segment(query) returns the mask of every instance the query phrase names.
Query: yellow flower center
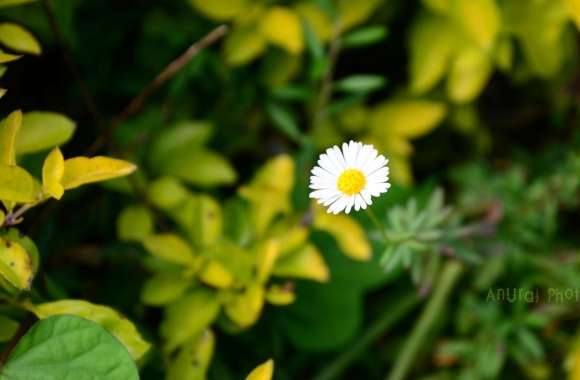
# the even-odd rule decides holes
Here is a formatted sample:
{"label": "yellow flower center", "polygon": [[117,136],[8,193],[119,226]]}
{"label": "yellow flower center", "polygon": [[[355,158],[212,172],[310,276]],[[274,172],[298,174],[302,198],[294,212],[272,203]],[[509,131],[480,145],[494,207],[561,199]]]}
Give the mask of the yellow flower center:
{"label": "yellow flower center", "polygon": [[366,183],[366,179],[364,175],[360,170],[356,169],[347,169],[340,175],[337,181],[337,186],[340,191],[345,194],[350,196],[359,193],[365,187]]}

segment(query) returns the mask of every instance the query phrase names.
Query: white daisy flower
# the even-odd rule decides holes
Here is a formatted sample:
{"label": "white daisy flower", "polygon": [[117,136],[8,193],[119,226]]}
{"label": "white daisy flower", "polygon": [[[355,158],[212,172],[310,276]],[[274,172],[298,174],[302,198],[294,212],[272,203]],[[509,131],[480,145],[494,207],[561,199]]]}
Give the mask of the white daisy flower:
{"label": "white daisy flower", "polygon": [[343,211],[348,214],[354,206],[355,211],[363,209],[372,204],[372,197],[377,197],[381,194],[387,192],[390,187],[388,180],[389,170],[387,166],[388,161],[383,155],[379,155],[376,149],[372,145],[351,141],[342,145],[342,150],[337,146],[333,146],[320,155],[317,165],[311,170],[310,187],[313,191],[310,194],[310,198],[315,198],[318,203],[328,207],[328,213],[338,214]]}

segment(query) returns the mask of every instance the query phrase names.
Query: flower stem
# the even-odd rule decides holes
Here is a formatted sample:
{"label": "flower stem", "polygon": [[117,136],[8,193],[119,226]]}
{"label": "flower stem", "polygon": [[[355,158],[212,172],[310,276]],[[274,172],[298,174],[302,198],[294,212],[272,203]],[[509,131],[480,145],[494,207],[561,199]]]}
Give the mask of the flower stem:
{"label": "flower stem", "polygon": [[415,325],[410,336],[405,342],[386,380],[403,380],[407,375],[420,348],[426,345],[425,340],[437,318],[442,315],[444,307],[453,287],[463,271],[462,265],[455,260],[451,260],[446,263],[438,280],[438,284]]}
{"label": "flower stem", "polygon": [[385,228],[383,224],[369,206],[365,210],[365,211],[377,230],[379,230],[385,244],[388,244],[390,241],[385,231]]}

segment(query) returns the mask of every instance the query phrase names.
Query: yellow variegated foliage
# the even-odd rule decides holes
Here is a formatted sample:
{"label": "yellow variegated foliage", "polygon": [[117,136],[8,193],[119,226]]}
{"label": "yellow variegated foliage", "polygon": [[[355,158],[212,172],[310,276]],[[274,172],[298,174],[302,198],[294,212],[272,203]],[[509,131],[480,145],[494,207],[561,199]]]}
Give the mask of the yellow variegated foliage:
{"label": "yellow variegated foliage", "polygon": [[245,380],[271,380],[273,376],[274,368],[274,362],[271,358],[264,363],[255,368],[246,378]]}
{"label": "yellow variegated foliage", "polygon": [[202,288],[198,288],[168,305],[165,311],[164,318],[160,330],[162,336],[165,340],[165,348],[169,352],[200,334],[212,323],[219,313],[220,307],[220,302],[215,292]]}
{"label": "yellow variegated foliage", "polygon": [[564,0],[564,2],[570,15],[577,27],[578,28],[580,29],[580,0]]}
{"label": "yellow variegated foliage", "polygon": [[409,138],[414,138],[422,136],[428,133],[437,126],[446,114],[446,108],[445,104],[438,102],[423,100],[395,100],[382,103],[375,107],[371,112],[369,119],[369,124],[374,134],[387,138],[391,135],[399,136]]}
{"label": "yellow variegated foliage", "polygon": [[468,35],[471,38],[483,49],[488,50],[492,48],[500,29],[500,11],[495,0],[455,0],[453,4],[454,17],[456,21]]}
{"label": "yellow variegated foliage", "polygon": [[29,54],[39,55],[42,50],[39,43],[31,33],[17,24],[11,23],[0,23],[0,43],[16,51]]}
{"label": "yellow variegated foliage", "polygon": [[64,173],[61,180],[61,183],[65,190],[72,189],[85,184],[97,182],[120,177],[133,173],[138,168],[134,165],[126,161],[101,156],[91,158],[83,157],[77,157],[65,160],[64,165]]}
{"label": "yellow variegated foliage", "polygon": [[321,282],[325,282],[329,280],[330,276],[329,270],[321,254],[316,247],[310,244],[307,244],[298,250],[279,259],[274,266],[273,274],[278,276],[308,279]]}
{"label": "yellow variegated foliage", "polygon": [[145,304],[153,306],[162,306],[175,301],[182,296],[191,284],[191,279],[182,276],[181,273],[171,272],[159,272],[150,277],[145,283],[141,293],[141,299]]}
{"label": "yellow variegated foliage", "polygon": [[168,366],[167,371],[166,380],[203,380],[207,379],[207,371],[213,355],[215,344],[215,336],[211,330],[205,330],[202,333],[183,345]]}
{"label": "yellow variegated foliage", "polygon": [[257,283],[250,283],[243,289],[241,291],[235,290],[226,293],[224,303],[224,310],[229,319],[233,321],[238,326],[242,328],[248,327],[255,323],[260,316],[264,303],[265,291],[262,285]]}
{"label": "yellow variegated foliage", "polygon": [[277,305],[281,305],[281,306],[290,304],[294,302],[296,297],[296,296],[292,288],[293,287],[274,284],[269,287],[266,292],[266,301],[272,304]]}
{"label": "yellow variegated foliage", "polygon": [[195,255],[189,244],[177,235],[169,233],[163,234],[154,234],[146,236],[143,240],[143,244],[146,250],[153,256],[175,264],[180,264],[190,266],[194,266],[197,262]]}
{"label": "yellow variegated foliage", "polygon": [[199,275],[199,279],[203,282],[213,287],[222,289],[230,287],[234,282],[234,278],[232,274],[221,264],[217,261],[213,260],[208,260],[205,264],[200,271]]}
{"label": "yellow variegated foliage", "polygon": [[476,98],[482,91],[490,76],[492,71],[492,66],[489,57],[479,47],[471,47],[460,51],[453,61],[450,71],[447,83],[447,90],[449,98],[456,103],[465,103],[470,102]]}
{"label": "yellow variegated foliage", "polygon": [[372,249],[366,237],[364,229],[353,219],[345,215],[335,215],[327,213],[325,209],[313,202],[314,216],[313,226],[317,229],[322,230],[333,236],[342,252],[354,260],[370,260],[372,253]]}
{"label": "yellow variegated foliage", "polygon": [[0,200],[21,203],[34,203],[40,199],[41,193],[41,187],[37,180],[32,177],[27,171],[17,166],[0,165]]}
{"label": "yellow variegated foliage", "polygon": [[[24,248],[24,247],[17,243],[8,239],[0,238],[0,278],[11,287],[14,287],[16,291],[24,290],[28,290],[31,288],[33,277],[33,268],[30,256]],[[10,288],[6,290],[11,290]]]}
{"label": "yellow variegated foliage", "polygon": [[52,197],[56,199],[60,199],[64,193],[64,189],[61,183],[62,178],[64,174],[64,158],[59,148],[54,148],[45,159],[42,171],[42,176],[43,190]]}
{"label": "yellow variegated foliage", "polygon": [[150,348],[150,344],[143,339],[134,325],[117,311],[107,306],[93,304],[83,300],[71,300],[73,299],[44,303],[30,306],[31,311],[35,313],[38,318],[43,319],[47,318],[51,316],[64,314],[75,315],[92,321],[99,324],[117,338],[126,348],[134,360],[138,360],[144,356]]}
{"label": "yellow variegated foliage", "polygon": [[258,246],[256,254],[256,269],[257,277],[258,281],[263,283],[267,281],[271,274],[274,265],[279,255],[280,251],[280,246],[276,240],[268,240],[262,244]]}
{"label": "yellow variegated foliage", "polygon": [[452,9],[453,1],[455,0],[422,0],[422,2],[426,7],[435,12],[445,14],[451,11]]}
{"label": "yellow variegated foliage", "polygon": [[292,54],[298,54],[303,50],[304,44],[300,19],[296,13],[289,8],[279,6],[275,6],[268,9],[260,23],[260,31],[266,39],[272,44],[280,47]]}
{"label": "yellow variegated foliage", "polygon": [[22,121],[22,115],[21,111],[17,110],[8,115],[0,124],[0,164],[5,165],[16,165],[16,155],[15,150],[16,142],[16,138],[21,127]]}

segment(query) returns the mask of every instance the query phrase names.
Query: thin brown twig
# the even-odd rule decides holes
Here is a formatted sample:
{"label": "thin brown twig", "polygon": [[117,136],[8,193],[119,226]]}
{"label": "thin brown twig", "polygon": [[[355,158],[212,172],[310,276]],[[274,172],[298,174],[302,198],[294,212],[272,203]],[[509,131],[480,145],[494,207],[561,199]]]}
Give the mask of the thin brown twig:
{"label": "thin brown twig", "polygon": [[[109,133],[111,134],[119,125],[140,111],[149,97],[172,78],[188,64],[198,53],[216,42],[226,34],[228,30],[227,25],[220,25],[205,36],[200,40],[191,45],[184,53],[174,60],[168,65],[146,86],[142,90],[123,110],[121,113],[112,120]],[[93,145],[89,150],[93,153],[101,148],[105,141],[102,135]]]}

